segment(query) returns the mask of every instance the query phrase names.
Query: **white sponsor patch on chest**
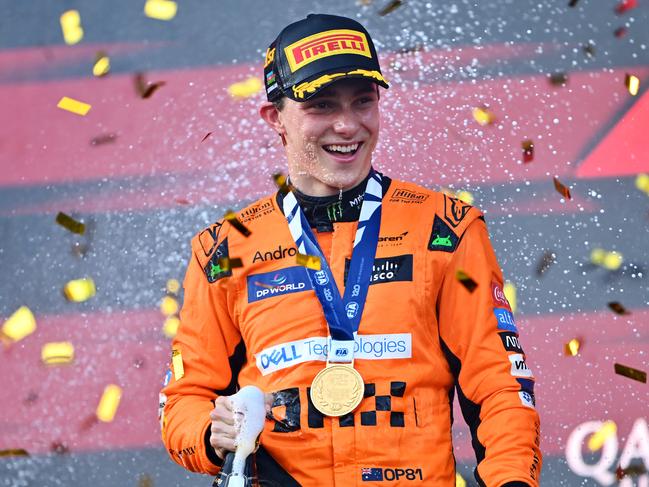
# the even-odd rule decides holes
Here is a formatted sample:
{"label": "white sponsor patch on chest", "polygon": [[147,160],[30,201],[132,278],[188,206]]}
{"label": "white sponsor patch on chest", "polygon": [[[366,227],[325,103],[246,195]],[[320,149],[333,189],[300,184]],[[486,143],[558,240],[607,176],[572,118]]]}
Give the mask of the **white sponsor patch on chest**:
{"label": "white sponsor patch on chest", "polygon": [[[263,376],[308,361],[326,361],[330,343],[330,338],[324,337],[313,337],[280,344],[269,347],[255,354],[256,364]],[[412,339],[410,333],[400,333],[396,334],[355,335],[354,360],[364,360],[408,359],[412,357]]]}

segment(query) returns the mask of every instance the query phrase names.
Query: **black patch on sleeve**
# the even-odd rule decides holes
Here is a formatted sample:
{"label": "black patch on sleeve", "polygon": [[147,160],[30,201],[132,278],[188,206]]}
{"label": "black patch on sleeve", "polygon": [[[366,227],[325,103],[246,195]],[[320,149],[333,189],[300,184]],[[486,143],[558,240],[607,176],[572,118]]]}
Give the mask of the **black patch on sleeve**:
{"label": "black patch on sleeve", "polygon": [[520,344],[519,338],[517,333],[511,332],[500,332],[499,335],[504,347],[506,351],[509,351],[523,354],[524,352]]}
{"label": "black patch on sleeve", "polygon": [[451,228],[437,215],[435,215],[431,234],[428,246],[428,250],[435,251],[454,252],[459,242],[459,239]]}
{"label": "black patch on sleeve", "polygon": [[204,269],[205,274],[209,283],[213,283],[222,278],[232,276],[232,269],[223,270],[218,263],[219,259],[229,257],[229,252],[227,238],[227,236],[216,248]]}

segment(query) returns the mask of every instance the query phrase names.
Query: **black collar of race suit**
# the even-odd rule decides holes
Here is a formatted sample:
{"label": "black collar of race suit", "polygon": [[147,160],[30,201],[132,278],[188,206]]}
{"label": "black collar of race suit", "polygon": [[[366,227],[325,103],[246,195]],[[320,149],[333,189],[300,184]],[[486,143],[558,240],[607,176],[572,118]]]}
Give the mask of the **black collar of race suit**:
{"label": "black collar of race suit", "polygon": [[[367,183],[370,176],[369,173],[364,180],[354,187],[342,193],[342,198],[339,194],[323,197],[319,197],[307,195],[294,188],[293,191],[311,227],[320,232],[333,232],[333,222],[353,222],[359,219],[361,206]],[[382,175],[383,194],[385,195],[391,183],[391,178]],[[283,211],[283,202],[284,196],[279,190],[276,197],[279,208]]]}

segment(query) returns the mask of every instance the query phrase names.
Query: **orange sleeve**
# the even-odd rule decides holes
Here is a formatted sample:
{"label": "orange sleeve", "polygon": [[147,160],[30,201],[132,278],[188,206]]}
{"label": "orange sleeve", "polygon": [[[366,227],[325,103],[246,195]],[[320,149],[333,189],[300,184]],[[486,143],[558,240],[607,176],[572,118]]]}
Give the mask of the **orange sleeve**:
{"label": "orange sleeve", "polygon": [[212,283],[208,282],[204,268],[199,259],[203,251],[195,238],[193,245],[193,250],[184,281],[184,301],[180,316],[181,322],[177,334],[172,343],[173,350],[179,352],[182,358],[183,376],[178,378],[179,370],[172,362],[169,382],[163,390],[161,400],[166,399],[162,420],[162,437],[171,458],[182,466],[192,471],[214,475],[218,473],[221,462],[209,443],[210,413],[217,395],[234,395],[238,371],[245,358],[245,348],[239,332],[233,323],[232,304],[228,305],[227,276]]}
{"label": "orange sleeve", "polygon": [[[502,293],[503,277],[489,239],[484,219],[478,217],[469,224],[446,268],[437,304],[438,318],[441,343],[455,379],[456,388],[463,415],[471,430],[477,461],[476,478],[481,486],[526,485],[537,487],[543,458],[539,448],[539,417],[534,407],[533,376],[525,361],[525,355],[518,340],[518,332],[506,299]],[[472,293],[456,277],[457,270],[462,270],[478,284]]]}

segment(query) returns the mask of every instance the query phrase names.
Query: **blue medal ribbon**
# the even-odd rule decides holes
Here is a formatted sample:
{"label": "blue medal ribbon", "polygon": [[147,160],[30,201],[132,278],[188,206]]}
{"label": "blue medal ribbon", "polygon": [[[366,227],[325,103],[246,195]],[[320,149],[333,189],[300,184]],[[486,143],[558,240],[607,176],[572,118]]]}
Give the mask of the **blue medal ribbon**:
{"label": "blue medal ribbon", "polygon": [[308,275],[323,309],[332,339],[332,345],[329,351],[329,362],[349,362],[353,361],[354,334],[358,329],[366,300],[378,241],[381,216],[382,187],[380,174],[372,170],[368,180],[360,212],[359,222],[357,227],[345,291],[342,299],[336,284],[333,275],[324,255],[293,192],[288,192],[283,201],[283,208],[291,233],[300,253],[320,257],[321,270],[317,271],[307,268]]}

